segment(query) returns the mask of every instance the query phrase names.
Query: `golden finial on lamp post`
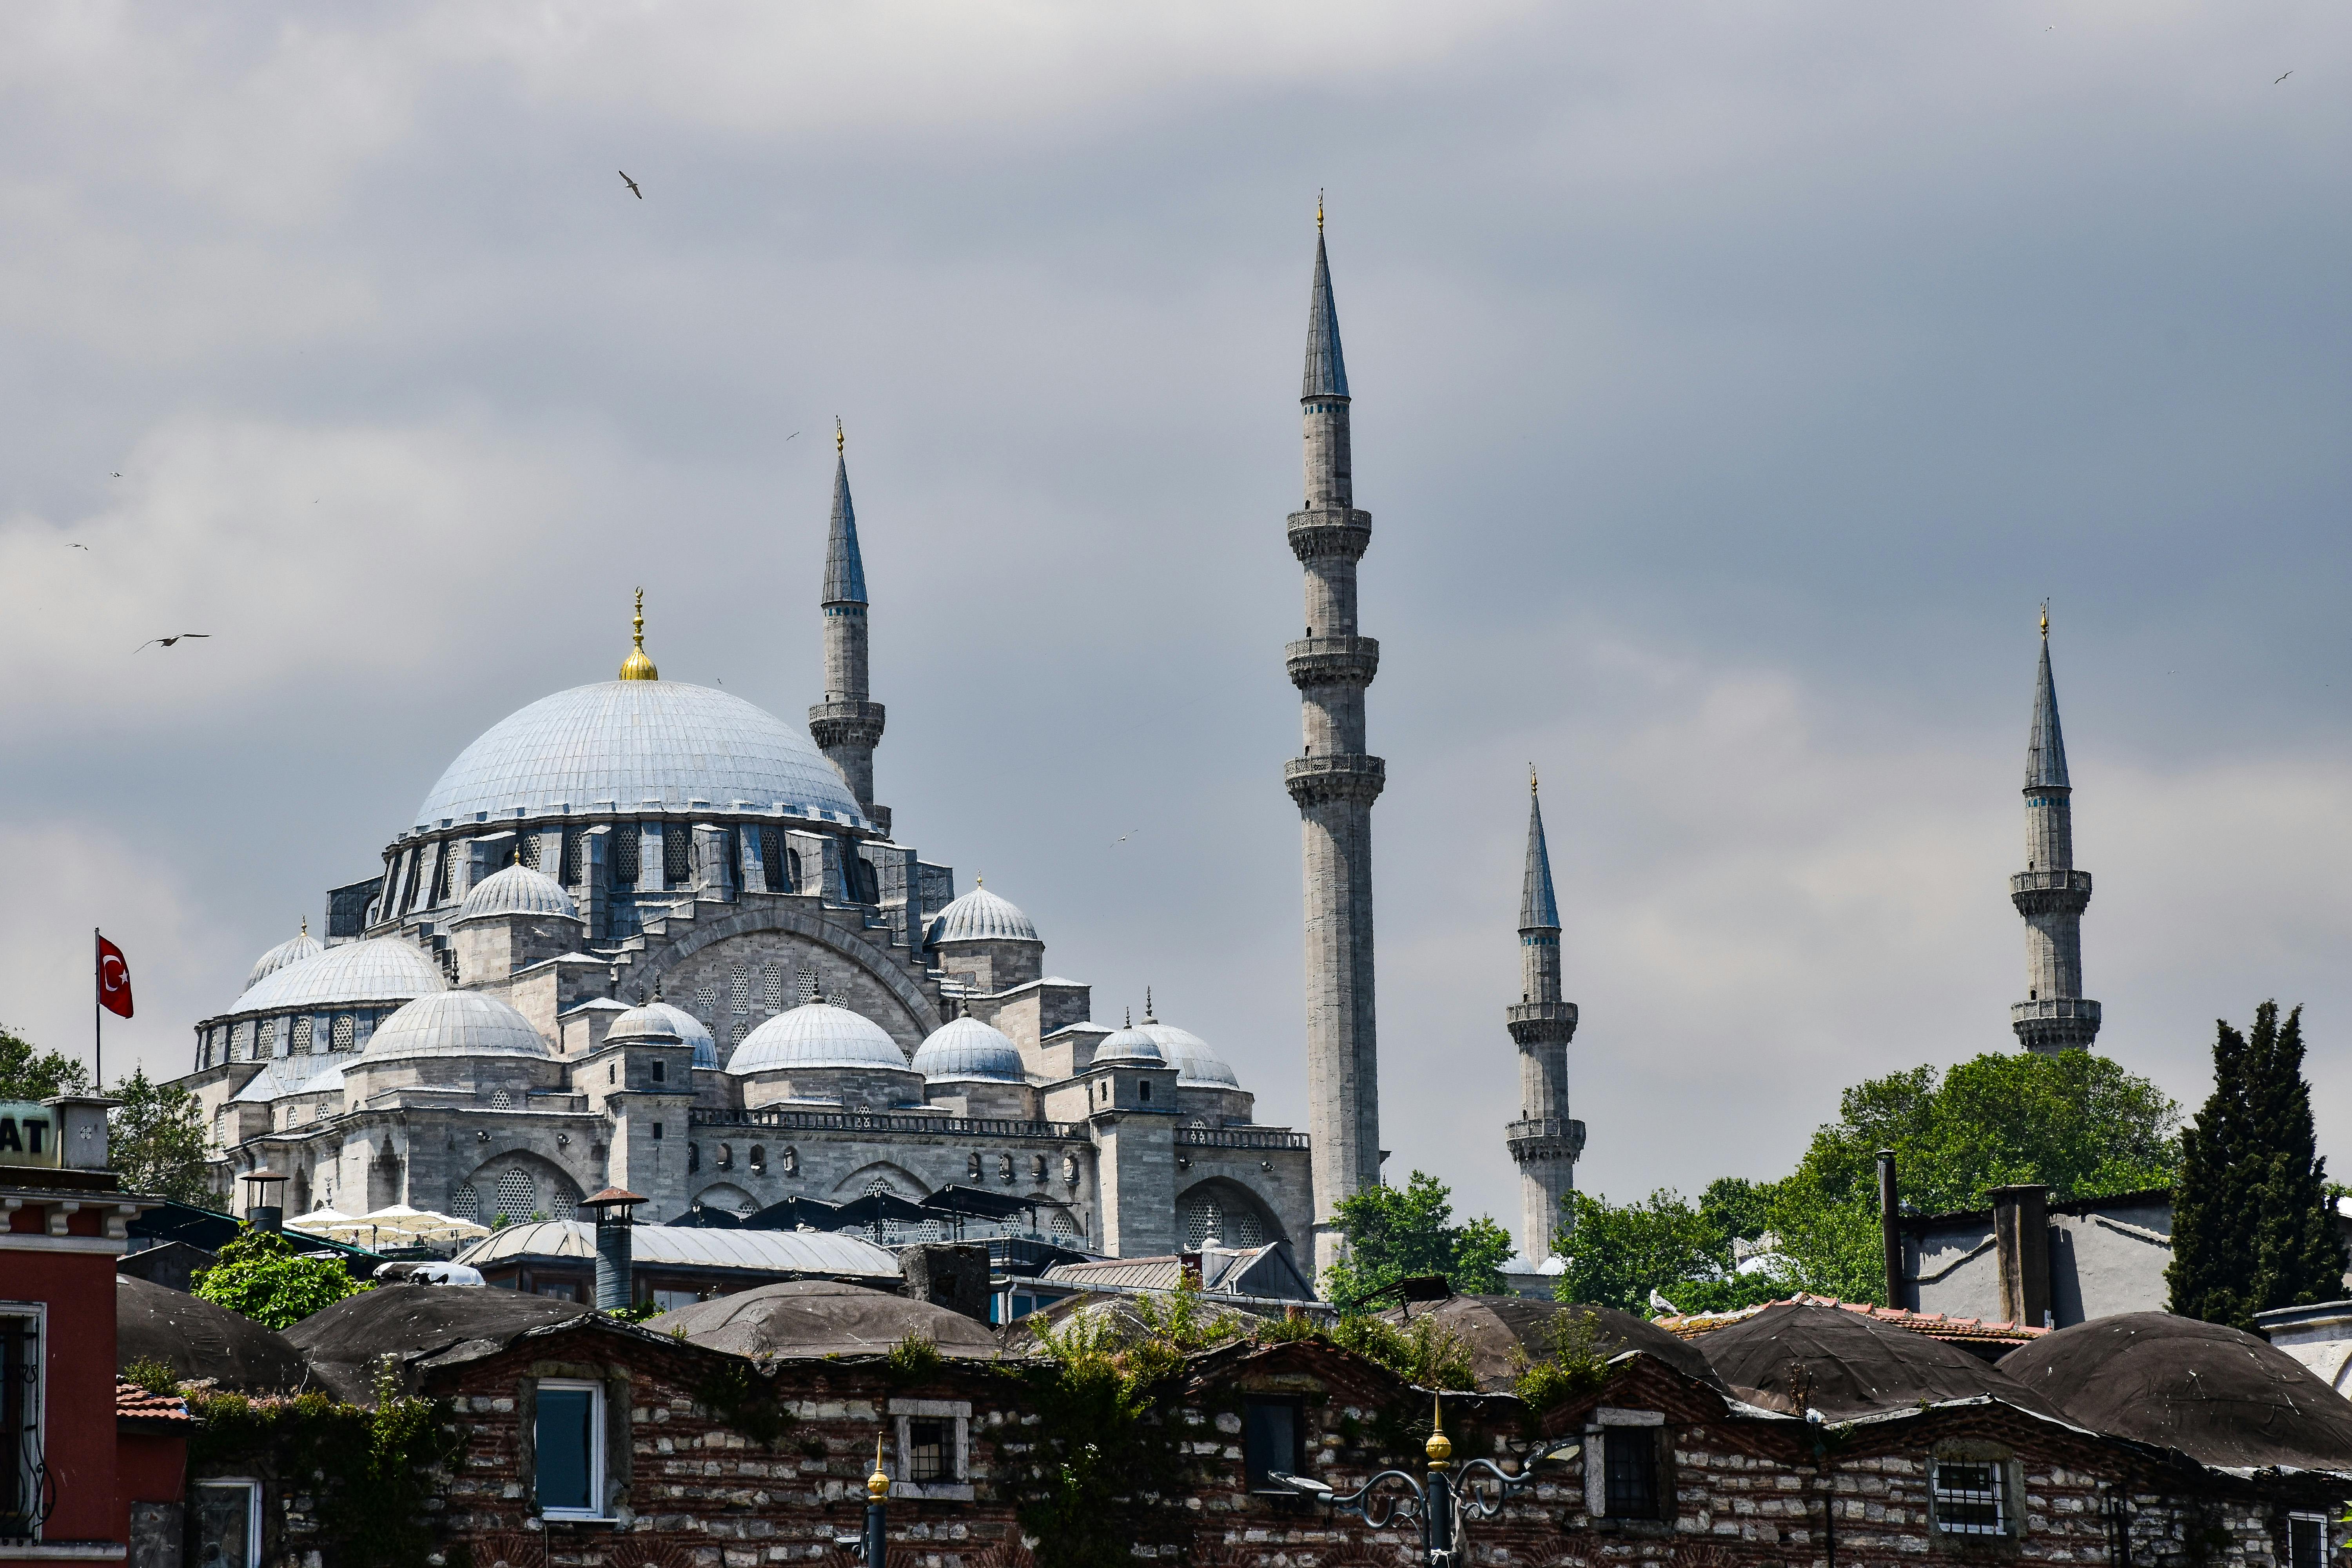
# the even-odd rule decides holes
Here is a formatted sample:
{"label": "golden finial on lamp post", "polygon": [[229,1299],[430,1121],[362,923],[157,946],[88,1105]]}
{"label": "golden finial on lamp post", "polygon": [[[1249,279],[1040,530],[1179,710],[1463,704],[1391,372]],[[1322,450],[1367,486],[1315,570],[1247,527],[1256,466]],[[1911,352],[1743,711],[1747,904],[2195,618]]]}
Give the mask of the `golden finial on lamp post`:
{"label": "golden finial on lamp post", "polygon": [[882,1467],[884,1442],[883,1435],[877,1431],[874,1470],[866,1482],[869,1500],[878,1502],[887,1498],[891,1482]]}
{"label": "golden finial on lamp post", "polygon": [[641,587],[635,590],[635,603],[633,619],[634,648],[620,668],[618,679],[622,680],[658,680],[657,668],[643,648],[643,591]]}
{"label": "golden finial on lamp post", "polygon": [[1433,1395],[1433,1430],[1425,1446],[1430,1469],[1442,1470],[1449,1468],[1453,1445],[1442,1428],[1442,1394]]}

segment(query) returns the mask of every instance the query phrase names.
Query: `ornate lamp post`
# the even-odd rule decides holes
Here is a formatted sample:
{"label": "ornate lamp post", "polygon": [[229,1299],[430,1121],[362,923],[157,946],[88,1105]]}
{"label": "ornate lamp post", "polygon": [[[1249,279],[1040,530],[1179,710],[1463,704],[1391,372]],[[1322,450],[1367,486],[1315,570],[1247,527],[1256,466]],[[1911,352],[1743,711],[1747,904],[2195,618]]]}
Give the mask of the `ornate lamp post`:
{"label": "ornate lamp post", "polygon": [[875,1468],[866,1483],[868,1500],[863,1536],[835,1537],[835,1547],[845,1553],[861,1559],[867,1568],[887,1568],[887,1500],[891,1482],[882,1465],[884,1437],[877,1432]]}
{"label": "ornate lamp post", "polygon": [[1496,1517],[1506,1500],[1532,1487],[1537,1464],[1575,1458],[1581,1447],[1577,1441],[1558,1441],[1529,1455],[1515,1476],[1486,1458],[1469,1461],[1456,1469],[1452,1461],[1453,1445],[1442,1429],[1442,1394],[1434,1397],[1433,1430],[1424,1447],[1428,1460],[1426,1479],[1417,1480],[1405,1470],[1383,1470],[1352,1493],[1339,1494],[1319,1480],[1276,1471],[1270,1478],[1293,1490],[1323,1502],[1328,1510],[1359,1516],[1375,1530],[1395,1526],[1420,1530],[1427,1568],[1456,1568],[1465,1527],[1471,1520]]}

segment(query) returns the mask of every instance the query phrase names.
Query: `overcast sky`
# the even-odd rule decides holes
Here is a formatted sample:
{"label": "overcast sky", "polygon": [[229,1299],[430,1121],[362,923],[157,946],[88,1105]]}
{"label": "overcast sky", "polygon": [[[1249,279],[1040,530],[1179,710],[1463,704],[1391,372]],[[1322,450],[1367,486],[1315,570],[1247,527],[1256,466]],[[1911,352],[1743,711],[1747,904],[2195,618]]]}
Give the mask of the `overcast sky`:
{"label": "overcast sky", "polygon": [[818,593],[835,414],[845,418],[872,597],[874,693],[890,713],[876,773],[903,840],[1024,905],[1107,1021],[1144,994],[1234,1061],[1269,1122],[1303,1117],[1299,827],[1279,778],[1299,722],[1281,650],[1303,623],[1283,519],[1300,500],[1297,391],[1319,186],[1354,395],[1365,631],[1384,646],[1369,724],[1390,784],[1374,815],[1384,1144],[1509,1220],[1517,899],[1528,763],[1540,766],[1563,919],[1576,1110],[1591,1130],[1579,1184],[1616,1196],[1782,1172],[1853,1080],[2009,1047],[2025,947],[2004,879],[2019,868],[2036,605],[2046,595],[2074,776],[2087,990],[2106,1007],[2100,1047],[2189,1102],[2206,1092],[2213,1017],[2305,1001],[2323,1149],[2352,1149],[2352,726],[2346,721],[2352,16],[2323,5],[127,5],[79,0],[0,12],[0,1017],[49,1047],[88,1047],[91,926],[130,951],[141,1005],[108,1059],[184,1071],[194,1019],[229,1002],[253,957],[377,860],[455,753],[508,711],[615,669],[637,584],[664,677],[725,687],[796,721],[819,691]]}

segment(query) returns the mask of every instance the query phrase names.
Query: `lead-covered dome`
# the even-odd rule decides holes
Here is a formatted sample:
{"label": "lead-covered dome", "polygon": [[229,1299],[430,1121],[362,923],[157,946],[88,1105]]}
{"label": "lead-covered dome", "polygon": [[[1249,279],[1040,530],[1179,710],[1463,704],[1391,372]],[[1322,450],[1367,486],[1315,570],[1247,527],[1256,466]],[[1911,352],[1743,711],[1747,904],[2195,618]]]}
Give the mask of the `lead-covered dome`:
{"label": "lead-covered dome", "polygon": [[635,812],[650,800],[680,811],[696,803],[724,811],[740,802],[754,810],[824,811],[852,824],[865,821],[856,802],[803,731],[725,691],[673,681],[636,679],[583,685],[539,700],[493,726],[458,754],[418,808],[415,822],[426,830],[451,822],[556,811],[587,812],[608,801],[607,810]]}
{"label": "lead-covered dome", "polygon": [[1020,1049],[1009,1037],[979,1019],[965,1016],[954,1019],[927,1037],[913,1058],[913,1068],[928,1080],[982,1080],[1023,1083],[1026,1077]]}
{"label": "lead-covered dome", "polygon": [[605,1037],[607,1043],[616,1039],[656,1037],[664,1030],[693,1047],[692,1067],[716,1068],[719,1065],[713,1032],[691,1014],[659,999],[637,1006],[615,1018]]}
{"label": "lead-covered dome", "polygon": [[1105,1038],[1095,1053],[1093,1062],[1097,1065],[1111,1062],[1124,1062],[1144,1066],[1160,1066],[1167,1064],[1157,1042],[1145,1031],[1130,1024]]}
{"label": "lead-covered dome", "polygon": [[1222,1060],[1204,1040],[1186,1030],[1161,1023],[1149,1016],[1135,1028],[1151,1040],[1165,1061],[1178,1068],[1180,1085],[1239,1089],[1239,1081],[1233,1068]]}
{"label": "lead-covered dome", "polygon": [[457,921],[479,917],[520,916],[555,916],[578,920],[577,904],[556,880],[531,868],[513,863],[484,879],[467,895],[456,917]]}
{"label": "lead-covered dome", "polygon": [[825,1001],[814,1001],[772,1017],[757,1026],[736,1047],[726,1070],[738,1075],[792,1068],[884,1067],[907,1071],[908,1058],[894,1039],[877,1025],[853,1011]]}
{"label": "lead-covered dome", "polygon": [[271,948],[257,960],[246,978],[245,986],[248,990],[271,974],[291,964],[314,956],[324,951],[322,945],[307,931],[307,919],[298,935]]}
{"label": "lead-covered dome", "polygon": [[505,1057],[545,1058],[553,1055],[543,1037],[519,1011],[508,1004],[478,991],[446,991],[419,997],[394,1012],[379,1026],[357,1061],[362,1066],[420,1058]]}
{"label": "lead-covered dome", "polygon": [[336,945],[279,969],[249,988],[226,1010],[231,1013],[382,1002],[398,1003],[448,988],[440,968],[414,945],[400,938],[385,937]]}
{"label": "lead-covered dome", "polygon": [[932,920],[926,932],[926,944],[973,940],[1042,942],[1033,922],[1017,906],[980,886],[944,906]]}

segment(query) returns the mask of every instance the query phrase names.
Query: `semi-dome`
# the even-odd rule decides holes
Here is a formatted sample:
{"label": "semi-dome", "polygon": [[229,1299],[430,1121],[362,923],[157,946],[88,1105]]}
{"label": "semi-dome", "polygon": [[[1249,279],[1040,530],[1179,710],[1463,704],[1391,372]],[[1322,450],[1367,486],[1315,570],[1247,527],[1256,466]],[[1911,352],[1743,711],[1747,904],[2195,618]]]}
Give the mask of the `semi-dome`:
{"label": "semi-dome", "polygon": [[725,811],[740,801],[757,811],[825,812],[846,823],[865,822],[856,799],[803,731],[730,693],[679,682],[638,678],[581,686],[539,700],[493,726],[460,752],[419,806],[415,820],[420,827],[563,809],[636,811],[654,801],[662,809],[684,811],[691,805]]}
{"label": "semi-dome", "polygon": [[1139,1065],[1160,1066],[1167,1064],[1158,1044],[1145,1030],[1130,1025],[1105,1037],[1092,1058],[1096,1065],[1117,1061]]}
{"label": "semi-dome", "polygon": [[271,974],[293,963],[316,955],[324,951],[322,945],[308,933],[306,918],[298,935],[271,948],[257,960],[246,978],[245,988],[248,990]]}
{"label": "semi-dome", "polygon": [[1042,942],[1035,926],[1017,906],[982,887],[978,887],[943,907],[932,920],[926,932],[926,944],[974,940]]}
{"label": "semi-dome", "polygon": [[231,1013],[341,1005],[367,1002],[401,1002],[448,988],[439,967],[416,947],[400,938],[385,937],[341,944],[282,967],[250,987],[226,1010]]}
{"label": "semi-dome", "polygon": [[488,1057],[547,1058],[552,1054],[543,1037],[518,1010],[503,1001],[476,991],[446,991],[419,997],[394,1012],[377,1028],[358,1060],[362,1066],[420,1058]]}
{"label": "semi-dome", "polygon": [[659,999],[635,1006],[614,1019],[604,1038],[608,1043],[617,1038],[653,1038],[664,1031],[693,1047],[692,1067],[714,1068],[719,1066],[715,1038],[710,1029],[689,1013]]}
{"label": "semi-dome", "polygon": [[979,1019],[964,1016],[952,1020],[925,1039],[913,1058],[913,1068],[928,1080],[984,1080],[1020,1083],[1025,1081],[1025,1071],[1019,1047],[1004,1034]]}
{"label": "semi-dome", "polygon": [[850,1010],[825,1001],[815,1001],[772,1017],[751,1031],[737,1047],[726,1067],[730,1072],[741,1075],[771,1070],[821,1068],[888,1068],[905,1070],[909,1067],[906,1054],[881,1026]]}
{"label": "semi-dome", "polygon": [[556,880],[536,869],[518,863],[509,865],[483,879],[467,895],[456,917],[457,921],[481,917],[519,916],[579,918],[575,901]]}
{"label": "semi-dome", "polygon": [[1237,1089],[1241,1086],[1233,1068],[1222,1060],[1202,1038],[1184,1029],[1163,1024],[1149,1016],[1136,1029],[1152,1040],[1165,1061],[1178,1068],[1180,1085]]}

